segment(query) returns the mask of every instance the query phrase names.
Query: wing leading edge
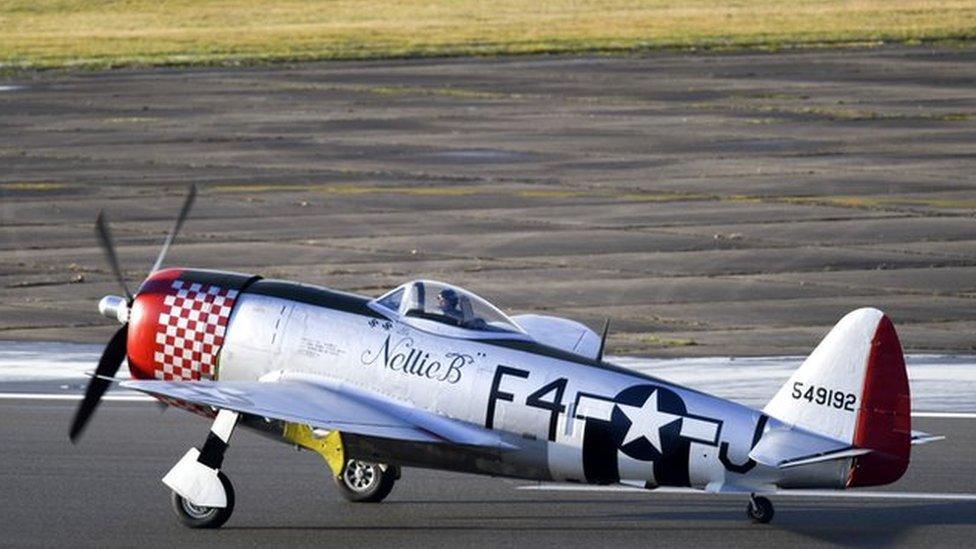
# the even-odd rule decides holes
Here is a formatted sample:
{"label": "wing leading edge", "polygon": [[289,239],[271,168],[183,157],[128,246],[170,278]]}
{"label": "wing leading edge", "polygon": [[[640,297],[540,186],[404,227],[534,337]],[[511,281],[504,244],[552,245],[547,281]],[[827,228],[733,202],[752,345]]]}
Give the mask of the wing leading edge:
{"label": "wing leading edge", "polygon": [[505,442],[493,431],[390,401],[352,387],[315,380],[296,378],[281,378],[276,381],[194,381],[190,382],[146,380],[122,382],[121,386],[156,396],[278,420],[308,425],[312,428],[407,441],[474,446],[499,450],[507,450],[516,448]]}

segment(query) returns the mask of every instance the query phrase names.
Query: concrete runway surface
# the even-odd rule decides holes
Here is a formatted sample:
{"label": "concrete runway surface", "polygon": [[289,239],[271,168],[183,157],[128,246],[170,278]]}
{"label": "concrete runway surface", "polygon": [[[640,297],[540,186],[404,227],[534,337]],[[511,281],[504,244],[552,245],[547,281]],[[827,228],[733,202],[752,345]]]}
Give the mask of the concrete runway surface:
{"label": "concrete runway surface", "polygon": [[95,302],[108,292],[116,292],[91,229],[100,207],[112,218],[123,265],[133,285],[146,275],[190,181],[201,185],[201,196],[167,264],[254,272],[375,295],[417,276],[464,284],[509,311],[542,311],[576,318],[597,329],[608,315],[614,321],[607,350],[617,355],[676,356],[805,355],[842,315],[866,304],[888,311],[910,352],[972,352],[976,327],[976,50],[970,48],[886,47],[770,53],[660,53],[619,57],[560,56],[326,63],[244,68],[167,69],[35,74],[0,78],[0,339],[105,342],[114,329],[95,313]]}
{"label": "concrete runway surface", "polygon": [[[753,525],[745,517],[745,500],[738,496],[679,495],[647,493],[555,492],[517,489],[525,482],[407,469],[389,499],[381,504],[352,504],[341,501],[319,456],[294,450],[242,430],[235,434],[224,468],[234,484],[238,499],[234,515],[221,531],[190,531],[177,524],[169,507],[168,491],[158,480],[190,446],[201,444],[209,427],[206,421],[179,410],[161,411],[151,403],[105,402],[80,444],[72,447],[65,433],[77,402],[59,401],[4,400],[0,402],[0,491],[0,545],[12,547],[48,546],[149,547],[163,546],[240,547],[244,546],[575,547],[660,546],[775,547],[831,544],[869,546],[894,544],[929,547],[968,546],[976,533],[976,502],[800,498],[773,496],[777,514],[772,525]],[[903,492],[976,493],[972,457],[976,440],[971,419],[916,419],[914,427],[948,435],[948,440],[915,448],[911,467],[903,479],[888,489]]]}

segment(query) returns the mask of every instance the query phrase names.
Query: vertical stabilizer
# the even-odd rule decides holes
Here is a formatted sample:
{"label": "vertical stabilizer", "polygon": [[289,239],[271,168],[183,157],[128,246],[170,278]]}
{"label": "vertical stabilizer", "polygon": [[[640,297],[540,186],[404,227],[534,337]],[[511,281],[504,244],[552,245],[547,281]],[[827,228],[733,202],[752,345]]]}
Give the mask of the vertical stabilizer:
{"label": "vertical stabilizer", "polygon": [[833,328],[764,409],[765,413],[783,421],[872,452],[854,459],[847,483],[848,487],[887,484],[901,477],[908,465],[911,439],[909,386],[901,346],[891,321],[880,310],[865,308],[850,312]]}

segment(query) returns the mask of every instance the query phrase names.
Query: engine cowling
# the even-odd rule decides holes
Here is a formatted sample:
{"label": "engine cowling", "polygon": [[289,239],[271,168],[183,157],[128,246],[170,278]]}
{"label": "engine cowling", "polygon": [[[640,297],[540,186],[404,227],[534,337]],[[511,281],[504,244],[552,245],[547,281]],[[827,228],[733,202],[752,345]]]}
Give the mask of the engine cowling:
{"label": "engine cowling", "polygon": [[131,374],[135,379],[189,380],[217,379],[219,371],[219,354],[235,303],[240,292],[259,277],[234,273],[173,268],[157,271],[143,282],[128,312],[129,329],[127,339],[128,361]]}

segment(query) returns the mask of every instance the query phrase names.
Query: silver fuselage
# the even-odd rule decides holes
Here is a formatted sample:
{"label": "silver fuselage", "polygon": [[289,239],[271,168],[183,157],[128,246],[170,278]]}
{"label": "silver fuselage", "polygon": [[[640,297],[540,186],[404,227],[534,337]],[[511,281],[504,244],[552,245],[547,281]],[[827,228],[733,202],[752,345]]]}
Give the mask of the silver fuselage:
{"label": "silver fuselage", "polygon": [[383,439],[352,436],[345,438],[348,456],[407,465],[529,479],[598,483],[622,482],[650,487],[662,485],[685,486],[714,490],[768,487],[843,487],[850,459],[785,470],[764,466],[749,459],[748,454],[764,431],[785,426],[755,409],[641,374],[520,339],[461,337],[443,334],[430,320],[402,318],[244,292],[233,310],[219,360],[219,380],[255,380],[276,372],[300,373],[346,383],[393,401],[500,432],[518,450],[474,451],[444,445],[397,442]]}

